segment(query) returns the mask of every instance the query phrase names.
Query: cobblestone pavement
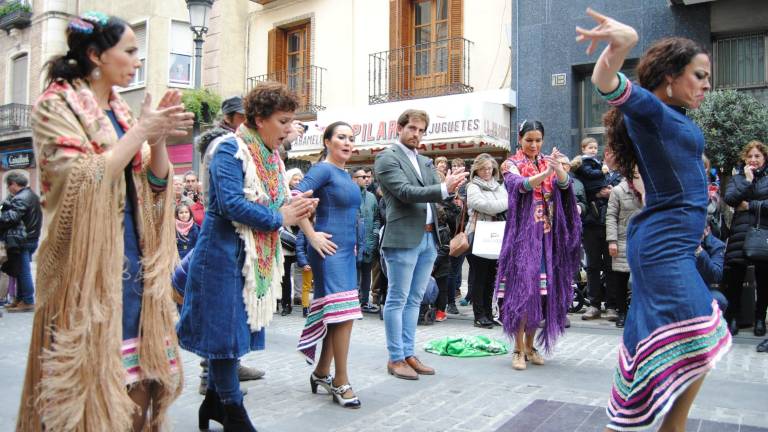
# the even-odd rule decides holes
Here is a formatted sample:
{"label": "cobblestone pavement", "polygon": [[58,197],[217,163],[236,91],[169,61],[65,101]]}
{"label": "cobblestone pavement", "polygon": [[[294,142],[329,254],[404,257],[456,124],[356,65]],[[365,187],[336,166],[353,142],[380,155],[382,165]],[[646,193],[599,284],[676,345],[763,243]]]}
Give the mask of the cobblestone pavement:
{"label": "cobblestone pavement", "polygon": [[[268,375],[262,380],[243,383],[249,390],[244,402],[259,431],[493,431],[536,399],[604,406],[608,395],[621,332],[606,321],[584,322],[572,315],[573,326],[562,339],[545,366],[531,366],[525,371],[513,371],[510,356],[464,359],[441,357],[422,352],[420,358],[437,369],[437,375],[424,377],[414,382],[395,379],[386,373],[386,354],[383,324],[376,315],[369,315],[354,324],[350,357],[350,374],[353,386],[364,406],[359,410],[345,410],[333,404],[330,395],[311,395],[308,380],[311,370],[294,349],[304,320],[296,312],[288,317],[276,316],[267,334],[267,350],[250,354],[243,359],[245,364],[265,369]],[[700,419],[750,426],[768,426],[766,403],[768,392],[768,354],[755,353],[756,338],[740,335],[735,340],[734,347],[707,379],[691,415]],[[24,370],[32,314],[6,314],[0,321],[0,381],[4,389],[0,394],[0,431],[13,431]],[[171,409],[172,430],[197,431],[197,409],[202,399],[197,393],[199,360],[194,354],[183,352],[185,391]],[[466,317],[419,327],[417,334],[418,347],[430,339],[452,335],[487,335],[504,338],[500,329],[486,330],[474,328]]]}

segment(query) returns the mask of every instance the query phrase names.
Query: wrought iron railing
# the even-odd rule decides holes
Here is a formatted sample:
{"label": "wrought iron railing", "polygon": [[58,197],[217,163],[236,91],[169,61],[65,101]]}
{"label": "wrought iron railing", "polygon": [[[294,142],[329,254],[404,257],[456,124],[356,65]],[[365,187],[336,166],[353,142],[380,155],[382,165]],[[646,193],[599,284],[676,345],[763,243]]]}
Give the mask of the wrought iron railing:
{"label": "wrought iron railing", "polygon": [[30,120],[30,114],[31,106],[23,104],[11,103],[12,104],[0,105],[0,133],[4,133],[13,132],[31,129]]}
{"label": "wrought iron railing", "polygon": [[299,105],[296,114],[313,114],[326,109],[322,104],[322,96],[323,76],[325,69],[321,67],[312,65],[304,67],[284,70],[273,73],[256,76],[248,78],[248,85],[249,89],[255,87],[258,82],[270,80],[282,83],[295,92],[299,99]]}
{"label": "wrought iron railing", "polygon": [[472,92],[473,88],[469,85],[470,81],[470,48],[473,43],[467,39],[456,37],[429,43],[425,43],[369,54],[369,104],[373,104],[420,98]]}

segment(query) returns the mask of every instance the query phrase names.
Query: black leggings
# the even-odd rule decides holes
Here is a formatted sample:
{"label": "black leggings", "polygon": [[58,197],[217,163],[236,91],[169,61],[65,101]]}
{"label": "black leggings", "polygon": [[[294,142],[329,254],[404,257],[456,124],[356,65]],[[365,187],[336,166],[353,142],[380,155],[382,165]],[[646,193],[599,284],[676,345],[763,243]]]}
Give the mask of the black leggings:
{"label": "black leggings", "polygon": [[472,303],[475,320],[485,317],[492,319],[492,301],[496,277],[498,260],[481,258],[470,254],[468,260],[471,269]]}
{"label": "black leggings", "polygon": [[292,264],[296,262],[296,257],[294,256],[284,255],[284,274],[282,280],[281,286],[282,290],[282,294],[281,305],[284,307],[290,307],[292,304],[292,292],[291,269]]}
{"label": "black leggings", "polygon": [[[743,293],[743,285],[746,273],[747,265],[735,265],[731,264],[726,274],[727,287],[725,294],[729,305],[726,311],[726,317],[729,321],[742,315],[742,310],[741,300]],[[754,314],[755,319],[765,320],[768,307],[768,263],[757,263],[755,267],[756,291],[757,296]],[[740,322],[738,324],[748,324]]]}

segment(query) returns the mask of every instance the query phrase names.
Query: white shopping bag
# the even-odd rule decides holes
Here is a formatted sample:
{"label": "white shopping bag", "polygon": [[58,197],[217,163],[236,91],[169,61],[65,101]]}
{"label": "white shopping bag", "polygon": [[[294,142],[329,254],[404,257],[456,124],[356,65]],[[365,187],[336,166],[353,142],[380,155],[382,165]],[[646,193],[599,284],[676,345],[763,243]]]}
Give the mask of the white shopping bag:
{"label": "white shopping bag", "polygon": [[506,221],[478,221],[475,228],[472,249],[472,254],[479,257],[489,259],[498,259],[500,254]]}

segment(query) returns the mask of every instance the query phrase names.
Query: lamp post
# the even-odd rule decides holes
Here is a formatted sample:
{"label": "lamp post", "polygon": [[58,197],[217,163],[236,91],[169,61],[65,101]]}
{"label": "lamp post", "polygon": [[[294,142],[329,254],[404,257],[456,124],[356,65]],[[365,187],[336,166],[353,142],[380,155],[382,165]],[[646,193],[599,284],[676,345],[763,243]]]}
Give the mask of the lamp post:
{"label": "lamp post", "polygon": [[[194,88],[199,90],[201,86],[202,65],[201,67],[204,36],[208,30],[209,16],[214,0],[186,0],[187,7],[189,11],[190,21],[190,28],[194,35],[195,51],[195,68],[194,73],[195,77]],[[193,127],[193,171],[199,173],[200,155],[195,147],[194,142],[199,135],[200,129],[199,119],[196,118]]]}

